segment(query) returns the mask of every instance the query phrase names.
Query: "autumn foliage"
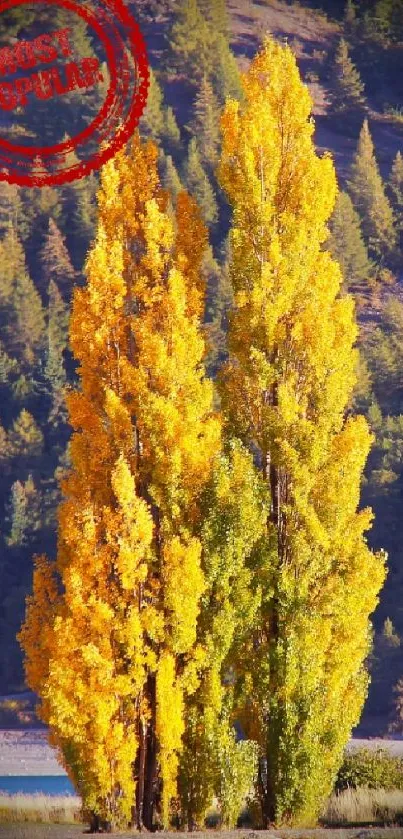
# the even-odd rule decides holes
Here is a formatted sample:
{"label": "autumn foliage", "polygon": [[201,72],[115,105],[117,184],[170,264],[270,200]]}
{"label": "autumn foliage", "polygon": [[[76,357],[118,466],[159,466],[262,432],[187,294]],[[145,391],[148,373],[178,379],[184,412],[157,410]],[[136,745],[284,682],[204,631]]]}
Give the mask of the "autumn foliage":
{"label": "autumn foliage", "polygon": [[240,662],[244,694],[242,718],[249,737],[258,742],[265,762],[259,769],[259,791],[264,823],[313,823],[331,786],[352,728],[358,722],[368,686],[364,663],[370,647],[369,617],[384,579],[384,555],[370,552],[364,535],[371,525],[371,511],[358,509],[361,478],[372,439],[364,417],[345,416],[356,379],[356,327],[351,296],[340,295],[342,276],[340,268],[323,246],[328,236],[327,222],[335,204],[336,186],[334,167],[329,156],[318,157],[314,149],[310,94],[301,81],[292,50],[268,39],[244,79],[245,104],[228,101],[222,118],[223,138],[220,180],[233,205],[232,270],[235,304],[229,332],[230,359],[222,375],[223,406],[231,431],[251,447],[271,494],[264,549],[255,565],[256,586],[261,586],[261,600],[254,630],[246,640]]}
{"label": "autumn foliage", "polygon": [[157,755],[161,773],[161,815],[164,824],[168,821],[169,804],[176,791],[177,763],[182,741],[184,696],[195,687],[196,627],[200,598],[205,586],[201,562],[201,544],[194,532],[200,516],[198,500],[220,445],[220,420],[212,411],[212,384],[203,375],[204,344],[199,323],[204,294],[198,274],[206,236],[194,203],[184,194],[180,197],[175,220],[167,214],[167,199],[158,186],[155,148],[134,138],[130,152],[117,157],[103,169],[97,238],[87,261],[87,287],[76,290],[70,326],[71,347],[80,363],[80,389],[68,396],[69,418],[75,432],[70,447],[72,467],[63,485],[64,501],[60,508],[58,554],[55,568],[44,556],[37,560],[33,589],[21,638],[27,654],[27,680],[42,698],[41,717],[50,725],[53,742],[60,747],[66,767],[86,806],[107,821],[128,823],[135,799],[138,825],[151,823],[150,792],[156,781]]}
{"label": "autumn foliage", "polygon": [[[150,828],[178,823],[200,827],[214,794],[219,798],[223,823],[232,827],[254,782],[264,824],[313,823],[338,771],[344,747],[360,714],[368,684],[364,662],[370,647],[370,619],[384,576],[384,555],[370,553],[364,535],[371,523],[371,511],[359,509],[360,481],[372,439],[363,417],[346,416],[356,378],[356,329],[352,298],[340,294],[343,274],[324,246],[337,191],[333,162],[315,154],[310,97],[300,78],[292,51],[269,38],[243,78],[243,104],[229,98],[222,117],[223,148],[218,175],[233,207],[231,276],[234,298],[229,334],[229,359],[220,376],[221,413],[216,411],[212,382],[205,375],[203,262],[208,236],[194,200],[181,191],[173,202],[159,185],[156,147],[134,137],[128,150],[117,155],[102,170],[97,235],[86,262],[86,287],[75,289],[69,341],[79,365],[79,387],[67,394],[71,427],[70,466],[62,485],[56,564],[41,556],[35,561],[34,586],[20,638],[25,651],[27,682],[41,696],[40,714],[93,821]],[[247,739],[237,742],[233,723],[239,722]]]}

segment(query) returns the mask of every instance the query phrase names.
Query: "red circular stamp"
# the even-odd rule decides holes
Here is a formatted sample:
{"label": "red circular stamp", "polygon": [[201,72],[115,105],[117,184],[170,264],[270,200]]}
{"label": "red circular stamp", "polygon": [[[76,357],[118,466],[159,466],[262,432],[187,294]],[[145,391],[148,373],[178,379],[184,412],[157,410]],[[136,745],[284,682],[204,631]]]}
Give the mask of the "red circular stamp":
{"label": "red circular stamp", "polygon": [[[149,71],[145,43],[137,23],[122,0],[14,0],[0,0],[0,15],[24,6],[39,13],[45,7],[52,7],[51,23],[43,32],[43,21],[32,27],[32,37],[10,39],[10,43],[0,48],[0,180],[23,186],[60,185],[83,177],[101,166],[126,144],[135,130],[146,104],[149,81]],[[101,86],[104,93],[98,112],[83,126],[63,140],[48,144],[44,142],[22,145],[2,136],[2,127],[8,121],[18,122],[25,108],[40,109],[41,118],[45,122],[44,109],[49,106],[49,119],[58,120],[57,111],[58,102],[68,103],[74,93],[75,109],[80,96],[88,95]],[[98,45],[98,54],[78,55],[74,44],[75,28],[70,23],[80,21]],[[59,27],[54,13],[61,9],[68,23]],[[77,123],[72,114],[71,125]],[[108,76],[105,80],[105,66]]]}

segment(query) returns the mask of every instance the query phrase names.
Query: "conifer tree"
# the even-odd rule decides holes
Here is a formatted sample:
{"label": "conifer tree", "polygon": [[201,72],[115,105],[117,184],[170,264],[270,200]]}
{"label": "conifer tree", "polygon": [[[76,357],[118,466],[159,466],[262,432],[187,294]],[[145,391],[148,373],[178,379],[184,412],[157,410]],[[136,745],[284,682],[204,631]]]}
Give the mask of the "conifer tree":
{"label": "conifer tree", "polygon": [[157,171],[158,150],[152,143],[142,146],[136,134],[127,153],[120,152],[102,170],[97,237],[86,264],[87,287],[75,291],[70,327],[71,348],[79,361],[80,389],[68,396],[69,419],[75,430],[70,444],[72,467],[63,484],[64,501],[59,512],[59,535],[56,568],[44,556],[37,560],[33,590],[20,640],[25,648],[27,681],[42,698],[41,712],[86,807],[94,812],[94,825],[101,820],[127,826],[134,805],[136,826],[152,828],[158,786],[161,792],[160,820],[168,825],[171,800],[176,796],[177,767],[182,745],[185,697],[196,690],[198,663],[203,652],[196,643],[197,620],[205,581],[201,566],[200,495],[211,476],[213,462],[220,449],[221,422],[212,410],[212,384],[203,375],[204,344],[200,322],[205,294],[199,272],[207,237],[194,202],[184,193],[178,198],[175,220],[166,212],[167,196],[160,190]]}
{"label": "conifer tree", "polygon": [[164,113],[163,136],[164,144],[170,154],[177,154],[181,147],[181,133],[172,107],[169,106],[164,109]]}
{"label": "conifer tree", "polygon": [[373,270],[365,243],[362,236],[360,218],[352,203],[350,196],[345,192],[340,192],[337,197],[335,208],[329,223],[331,235],[328,240],[327,245],[332,255],[340,266],[343,276],[345,289],[362,293],[371,281]]}
{"label": "conifer tree", "polygon": [[17,457],[21,461],[30,460],[40,457],[43,451],[44,439],[42,432],[32,415],[24,408],[14,422],[9,434],[10,451],[13,457]]}
{"label": "conifer tree", "polygon": [[[85,177],[77,179],[71,183],[64,186],[60,189],[62,207],[63,211],[58,225],[66,239],[68,252],[75,270],[82,272],[85,257],[95,233],[96,214],[97,210],[95,198],[98,184],[97,176],[93,173]],[[77,156],[73,150],[68,157],[69,165],[73,167],[79,163]],[[64,135],[64,142],[69,139],[68,135]]]}
{"label": "conifer tree", "polygon": [[202,213],[204,221],[209,225],[213,224],[217,221],[218,215],[218,209],[213,189],[208,177],[203,167],[196,139],[192,138],[189,144],[187,160],[184,169],[184,180],[189,193],[195,198]]}
{"label": "conifer tree", "polygon": [[347,0],[344,13],[344,28],[349,34],[354,32],[356,28],[357,22],[357,12],[356,5],[354,0]]}
{"label": "conifer tree", "polygon": [[8,438],[7,433],[5,429],[0,422],[0,464],[4,475],[4,471],[7,465],[10,458],[10,454]]}
{"label": "conifer tree", "polygon": [[26,545],[32,535],[38,531],[41,526],[40,497],[31,474],[26,481],[15,481],[12,486],[7,518],[10,522],[10,530],[7,540],[8,546],[13,547]]}
{"label": "conifer tree", "polygon": [[155,141],[159,141],[164,131],[165,123],[163,108],[163,96],[161,88],[151,67],[150,72],[149,88],[146,107],[140,122],[141,132],[146,137],[150,137]]}
{"label": "conifer tree", "polygon": [[164,106],[164,98],[162,90],[156,78],[154,71],[150,69],[150,83],[147,101],[147,105],[141,120],[140,125],[142,135],[146,138],[152,138],[155,143],[162,143],[167,152],[171,154],[177,154],[180,148],[181,140],[180,130],[172,107],[168,107]]}
{"label": "conifer tree", "polygon": [[403,157],[400,151],[397,153],[393,163],[389,181],[389,187],[391,195],[392,205],[394,212],[399,239],[400,248],[402,248],[403,224]]}
{"label": "conifer tree", "polygon": [[47,345],[45,375],[50,388],[52,403],[49,418],[53,425],[65,420],[64,399],[64,388],[66,384],[66,372],[64,362],[64,353],[67,347],[69,312],[67,305],[63,300],[55,282],[51,279],[49,287],[49,298],[47,332]]}
{"label": "conifer tree", "polygon": [[229,272],[229,249],[227,240],[223,246],[219,261],[215,259],[211,247],[207,250],[203,265],[203,271],[206,278],[207,293],[206,298],[206,331],[208,342],[209,352],[206,360],[206,364],[210,375],[215,378],[223,363],[227,358],[227,337],[229,313],[233,302],[233,295]]}
{"label": "conifer tree", "polygon": [[220,104],[224,103],[229,96],[238,99],[242,99],[242,87],[237,62],[231,50],[227,39],[223,34],[219,33],[212,41],[213,49],[213,60],[214,72],[212,76],[212,80],[215,92],[219,100]]}
{"label": "conifer tree", "polygon": [[28,231],[27,235],[24,239],[24,248],[30,274],[35,281],[40,279],[37,274],[38,263],[37,255],[45,242],[49,227],[49,220],[51,216],[58,225],[61,221],[62,207],[61,194],[56,187],[46,187],[39,188],[21,188],[21,194]]}
{"label": "conifer tree", "polygon": [[193,110],[193,116],[190,128],[199,148],[202,164],[212,173],[218,161],[218,154],[220,142],[219,119],[219,111],[218,102],[210,83],[205,76],[201,83],[195,99]]}
{"label": "conifer tree", "polygon": [[313,143],[312,102],[307,88],[302,84],[293,51],[268,38],[244,78],[245,105],[229,100],[222,117],[223,147],[219,178],[235,210],[231,237],[234,302],[229,335],[230,357],[224,371],[222,389],[223,407],[232,430],[251,448],[271,495],[264,542],[254,558],[255,584],[263,594],[254,631],[246,640],[237,664],[241,697],[240,720],[247,735],[259,743],[261,760],[258,785],[264,824],[306,824],[315,820],[331,788],[347,742],[361,712],[368,681],[365,664],[370,642],[369,615],[373,612],[384,577],[384,556],[371,554],[363,535],[371,523],[371,511],[358,509],[361,478],[371,440],[364,417],[344,417],[354,385],[357,359],[353,348],[357,334],[351,297],[339,295],[342,271],[322,245],[327,237],[326,225],[336,199],[336,178],[330,157],[317,158]]}
{"label": "conifer tree", "polygon": [[12,226],[20,237],[23,239],[27,232],[27,224],[24,215],[23,205],[18,186],[9,183],[5,181],[0,181],[0,238],[2,239]]}
{"label": "conifer tree", "polygon": [[361,131],[357,150],[351,170],[348,188],[355,207],[359,213],[362,221],[362,230],[371,255],[380,263],[392,255],[396,244],[396,234],[392,209],[386,195],[384,186],[375,156],[374,147],[367,120],[365,120]]}
{"label": "conifer tree", "polygon": [[65,300],[71,300],[73,291],[73,286],[76,274],[72,265],[65,241],[55,221],[50,217],[47,237],[39,255],[39,260],[41,281],[39,286],[39,290],[47,293],[51,282],[56,283],[57,286]]}
{"label": "conifer tree", "polygon": [[4,330],[7,337],[7,348],[27,368],[31,368],[38,359],[44,347],[45,327],[45,318],[40,296],[27,270],[24,251],[12,227],[3,241],[3,252],[8,255],[2,267],[4,280],[3,289],[7,289],[4,301],[3,319],[6,315]]}
{"label": "conifer tree", "polygon": [[8,393],[12,386],[12,380],[16,374],[18,376],[18,364],[17,360],[10,357],[5,349],[3,342],[0,339],[0,384]]}
{"label": "conifer tree", "polygon": [[170,41],[172,70],[183,77],[192,87],[199,87],[203,78],[208,78],[213,87],[221,105],[227,96],[241,97],[240,78],[236,60],[230,49],[227,18],[224,3],[207,0],[180,0],[176,21],[171,32]]}
{"label": "conifer tree", "polygon": [[198,0],[198,5],[201,12],[208,21],[212,31],[220,33],[222,35],[228,40],[229,36],[229,17],[227,7],[226,0]]}
{"label": "conifer tree", "polygon": [[173,69],[195,85],[205,76],[209,77],[213,69],[212,41],[211,32],[208,22],[199,7],[197,0],[180,0],[177,17],[170,34],[170,47],[173,59]]}
{"label": "conifer tree", "polygon": [[339,42],[335,57],[333,79],[332,104],[336,113],[345,114],[352,114],[361,112],[365,103],[364,86],[357,69],[350,58],[348,45],[345,39],[341,38]]}
{"label": "conifer tree", "polygon": [[164,188],[169,194],[172,201],[175,204],[179,194],[183,191],[183,186],[178,172],[171,156],[160,153],[159,165],[161,176],[161,181]]}

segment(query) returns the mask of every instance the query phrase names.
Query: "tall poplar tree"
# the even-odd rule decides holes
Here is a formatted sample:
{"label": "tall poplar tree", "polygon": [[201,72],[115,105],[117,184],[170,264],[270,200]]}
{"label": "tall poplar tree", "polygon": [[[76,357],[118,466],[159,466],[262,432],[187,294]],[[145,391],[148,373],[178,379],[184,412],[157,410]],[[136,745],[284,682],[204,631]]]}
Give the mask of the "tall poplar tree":
{"label": "tall poplar tree", "polygon": [[262,478],[255,470],[251,454],[238,441],[232,440],[227,445],[203,497],[204,516],[202,532],[206,574],[206,584],[198,626],[199,640],[206,653],[204,662],[200,662],[200,678],[197,690],[188,700],[186,708],[185,748],[181,760],[180,786],[182,814],[188,828],[203,827],[204,817],[214,795],[219,800],[222,825],[234,829],[246,797],[253,787],[257,768],[257,744],[250,740],[237,741],[234,728],[235,713],[234,686],[228,675],[233,670],[241,640],[252,631],[258,610],[259,593],[253,585],[253,576],[248,560],[260,539],[264,537],[268,506],[268,490]]}
{"label": "tall poplar tree", "polygon": [[60,750],[65,767],[94,818],[126,827],[132,816],[137,827],[153,828],[157,803],[161,824],[168,826],[171,800],[175,798],[179,756],[181,751],[186,697],[197,689],[197,663],[201,654],[196,637],[200,600],[206,585],[201,563],[200,494],[211,476],[213,460],[220,453],[221,421],[212,410],[213,390],[203,371],[204,344],[201,326],[204,296],[200,269],[207,238],[194,201],[185,193],[178,197],[175,219],[167,212],[168,196],[160,189],[157,170],[158,149],[151,143],[142,146],[136,134],[127,153],[121,152],[102,169],[97,238],[86,263],[87,287],[75,290],[70,326],[71,347],[79,363],[80,389],[68,396],[69,416],[74,432],[70,446],[72,467],[63,483],[64,500],[59,511],[58,553],[55,566],[43,556],[37,559],[34,586],[20,640],[25,650],[27,681],[41,698],[40,716],[50,725],[52,741]]}
{"label": "tall poplar tree", "polygon": [[235,210],[231,236],[234,309],[230,319],[229,361],[224,370],[221,398],[231,428],[251,449],[272,497],[264,542],[254,562],[256,588],[262,594],[255,631],[251,633],[238,660],[240,718],[248,736],[259,743],[261,759],[258,786],[264,825],[313,823],[332,787],[345,745],[361,713],[368,681],[365,665],[371,638],[369,619],[384,579],[384,556],[369,551],[364,535],[371,523],[371,511],[358,509],[361,477],[372,439],[363,416],[344,418],[354,385],[357,356],[353,348],[357,335],[352,298],[339,295],[342,278],[339,266],[322,246],[328,234],[326,225],[335,202],[336,181],[332,159],[316,155],[313,141],[312,102],[307,88],[302,84],[292,50],[268,38],[244,78],[245,105],[229,99],[222,118],[223,150],[219,178]]}

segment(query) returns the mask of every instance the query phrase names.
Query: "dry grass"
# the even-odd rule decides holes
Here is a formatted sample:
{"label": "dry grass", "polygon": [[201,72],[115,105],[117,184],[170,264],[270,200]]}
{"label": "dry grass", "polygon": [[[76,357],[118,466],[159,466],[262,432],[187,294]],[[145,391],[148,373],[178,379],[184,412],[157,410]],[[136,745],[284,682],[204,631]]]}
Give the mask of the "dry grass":
{"label": "dry grass", "polygon": [[0,795],[0,823],[20,823],[24,822],[48,824],[73,824],[80,820],[80,811],[81,803],[79,798],[71,796],[47,796],[39,794],[37,795]]}
{"label": "dry grass", "polygon": [[345,790],[330,797],[323,815],[323,820],[326,824],[333,825],[374,824],[403,824],[403,790],[389,790],[360,788]]}

